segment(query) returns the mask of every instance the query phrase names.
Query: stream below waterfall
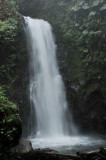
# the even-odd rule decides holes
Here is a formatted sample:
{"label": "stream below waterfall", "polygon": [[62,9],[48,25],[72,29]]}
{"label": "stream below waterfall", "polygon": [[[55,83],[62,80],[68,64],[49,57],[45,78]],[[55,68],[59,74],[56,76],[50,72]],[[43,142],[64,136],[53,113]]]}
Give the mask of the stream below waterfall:
{"label": "stream below waterfall", "polygon": [[51,138],[53,137],[49,138],[42,138],[30,139],[32,143],[33,148],[35,149],[42,148],[40,149],[47,148],[53,149],[55,150],[61,152],[59,153],[70,154],[76,154],[76,152],[87,152],[95,150],[98,150],[101,146],[106,147],[106,137],[98,136],[93,136],[89,137],[85,136],[78,136],[76,137],[73,136],[69,137],[63,137]]}

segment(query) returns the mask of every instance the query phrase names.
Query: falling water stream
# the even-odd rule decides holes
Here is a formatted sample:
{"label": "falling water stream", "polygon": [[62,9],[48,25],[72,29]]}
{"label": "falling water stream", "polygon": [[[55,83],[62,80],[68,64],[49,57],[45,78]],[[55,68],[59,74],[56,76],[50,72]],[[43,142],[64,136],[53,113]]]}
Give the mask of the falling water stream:
{"label": "falling water stream", "polygon": [[31,139],[34,148],[40,148],[47,147],[56,148],[60,150],[61,151],[64,147],[66,148],[72,145],[74,146],[78,144],[86,144],[90,141],[88,137],[70,137],[69,135],[73,133],[77,133],[76,127],[74,125],[72,121],[71,112],[69,115],[68,104],[67,106],[65,91],[64,86],[61,75],[60,75],[58,67],[56,60],[56,46],[54,41],[54,37],[52,32],[52,28],[49,23],[43,20],[35,19],[33,19],[29,17],[25,17],[25,30],[28,47],[30,60],[29,69],[30,67],[30,86],[29,84],[30,92],[30,98],[31,110],[29,120],[29,139]]}

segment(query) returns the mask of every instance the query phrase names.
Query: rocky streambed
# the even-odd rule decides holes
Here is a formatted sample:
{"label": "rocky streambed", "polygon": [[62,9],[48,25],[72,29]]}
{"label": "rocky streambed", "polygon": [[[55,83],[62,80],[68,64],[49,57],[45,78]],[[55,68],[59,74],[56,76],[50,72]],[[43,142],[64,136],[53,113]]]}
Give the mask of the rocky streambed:
{"label": "rocky streambed", "polygon": [[14,155],[13,153],[12,159],[29,160],[106,160],[106,148],[102,147],[101,147],[97,150],[92,151],[88,152],[76,152],[76,154],[64,154],[57,151],[53,149],[48,148],[38,149],[34,149],[33,150],[32,145],[30,141],[25,139],[21,139],[19,143],[20,144],[15,147],[15,148],[17,152]]}
{"label": "rocky streambed", "polygon": [[54,150],[48,149],[49,148],[44,149],[40,149],[32,150],[30,152],[23,154],[21,158],[23,159],[21,160],[106,160],[106,148],[101,147],[100,149],[95,151],[84,153],[77,152],[77,154],[76,155],[68,154],[62,154]]}

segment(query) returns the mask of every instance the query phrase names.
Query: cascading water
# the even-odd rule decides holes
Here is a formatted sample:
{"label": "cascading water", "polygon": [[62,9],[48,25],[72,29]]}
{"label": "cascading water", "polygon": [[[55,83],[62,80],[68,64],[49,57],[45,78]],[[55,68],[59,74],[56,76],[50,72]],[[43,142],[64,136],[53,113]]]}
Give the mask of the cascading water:
{"label": "cascading water", "polygon": [[32,19],[29,17],[25,17],[25,24],[24,28],[25,30],[28,47],[30,60],[30,66],[29,64],[30,72],[30,86],[29,84],[30,92],[30,97],[31,109],[28,128],[29,132],[29,139],[31,140],[33,148],[52,148],[57,150],[63,153],[72,153],[77,152],[80,148],[80,151],[86,151],[92,149],[96,149],[94,148],[101,144],[106,144],[105,141],[97,138],[86,137],[82,136],[69,136],[70,129],[75,134],[77,131],[72,122],[72,116],[71,119],[68,115],[69,113],[66,100],[63,82],[61,77],[59,73],[58,67],[56,61],[56,45],[55,45],[51,27],[49,23],[43,20]]}
{"label": "cascading water", "polygon": [[54,42],[54,38],[52,33],[52,29],[49,23],[43,20],[33,19],[29,17],[25,17],[25,23],[26,21],[25,29],[30,57],[30,96],[31,108],[30,127],[31,135],[35,137],[37,131],[41,137],[47,136],[48,137],[54,136],[56,137],[63,136],[69,133],[69,129],[68,123],[66,117],[66,113],[68,109],[65,94],[64,87],[63,83],[62,78],[59,72],[56,60],[56,46]]}

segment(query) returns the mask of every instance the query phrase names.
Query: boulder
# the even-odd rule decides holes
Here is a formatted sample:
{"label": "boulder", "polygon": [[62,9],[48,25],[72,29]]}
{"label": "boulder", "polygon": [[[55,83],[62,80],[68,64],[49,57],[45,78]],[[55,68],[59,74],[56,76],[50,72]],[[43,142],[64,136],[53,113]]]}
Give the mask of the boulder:
{"label": "boulder", "polygon": [[15,148],[18,152],[22,153],[26,153],[31,151],[32,150],[32,146],[31,141],[30,141],[26,139],[20,139],[19,143]]}

